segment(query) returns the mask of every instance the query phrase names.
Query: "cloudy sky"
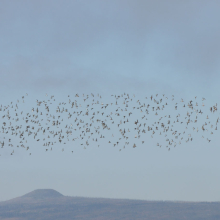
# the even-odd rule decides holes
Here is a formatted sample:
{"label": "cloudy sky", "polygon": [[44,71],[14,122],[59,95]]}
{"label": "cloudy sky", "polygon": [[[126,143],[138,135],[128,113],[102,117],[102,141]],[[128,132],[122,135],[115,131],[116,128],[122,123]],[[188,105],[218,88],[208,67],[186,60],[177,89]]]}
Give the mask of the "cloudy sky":
{"label": "cloudy sky", "polygon": [[[210,1],[138,0],[96,0],[90,1],[84,0],[66,1],[56,0],[0,0],[0,82],[1,104],[6,105],[19,99],[28,92],[25,108],[30,110],[36,99],[45,99],[45,94],[54,95],[59,101],[66,100],[68,95],[98,93],[105,97],[105,103],[109,103],[111,94],[119,94],[128,93],[137,97],[164,94],[169,97],[175,96],[177,101],[183,100],[191,100],[197,95],[201,100],[203,96],[210,105],[218,104],[220,91],[219,87],[220,73],[220,28],[219,1],[215,0]],[[8,157],[5,149],[0,149],[0,201],[10,199],[40,188],[52,188],[65,195],[77,196],[121,198],[156,200],[219,201],[220,197],[219,185],[220,179],[219,170],[220,164],[218,155],[220,151],[217,131],[210,144],[198,138],[194,142],[184,143],[168,152],[166,148],[154,148],[152,139],[146,140],[147,146],[136,148],[127,148],[120,152],[111,146],[103,146],[99,148],[92,145],[90,149],[78,150],[73,154],[63,152],[59,149],[47,154],[34,140],[31,147],[38,150],[31,156],[20,149],[16,149],[17,154]],[[0,134],[1,139],[5,136]]]}

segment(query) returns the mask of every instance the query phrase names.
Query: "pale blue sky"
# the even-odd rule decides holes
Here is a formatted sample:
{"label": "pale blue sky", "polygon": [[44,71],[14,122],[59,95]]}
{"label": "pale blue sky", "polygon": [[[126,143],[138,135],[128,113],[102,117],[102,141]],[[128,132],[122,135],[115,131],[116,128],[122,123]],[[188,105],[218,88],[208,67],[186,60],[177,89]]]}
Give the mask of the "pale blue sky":
{"label": "pale blue sky", "polygon": [[[185,1],[111,0],[107,1],[95,0],[91,1],[25,0],[0,0],[0,88],[2,105],[7,105],[28,93],[27,101],[23,107],[27,112],[34,106],[36,99],[44,100],[46,93],[53,95],[60,101],[68,100],[67,95],[98,93],[102,95],[106,103],[111,101],[111,93],[120,95],[124,93],[135,94],[137,99],[157,94],[165,94],[170,99],[173,94],[177,103],[182,99],[189,101],[197,95],[200,100],[205,96],[208,107],[219,102],[220,59],[220,28],[219,1]],[[79,147],[71,154],[56,147],[53,152],[44,152],[44,147],[30,139],[34,153],[30,157],[25,150],[17,149],[13,156],[7,155],[7,149],[0,149],[0,197],[1,201],[19,196],[38,188],[52,188],[65,195],[78,196],[122,198],[158,200],[215,201],[220,201],[219,138],[217,131],[209,144],[198,136],[193,142],[182,144],[168,152],[165,147],[155,148],[155,141],[150,138],[146,141],[146,146],[141,146],[134,149],[130,146],[120,151],[108,145],[100,147],[94,146],[85,150]],[[176,114],[172,109],[169,114]],[[219,116],[218,111],[215,116]]]}

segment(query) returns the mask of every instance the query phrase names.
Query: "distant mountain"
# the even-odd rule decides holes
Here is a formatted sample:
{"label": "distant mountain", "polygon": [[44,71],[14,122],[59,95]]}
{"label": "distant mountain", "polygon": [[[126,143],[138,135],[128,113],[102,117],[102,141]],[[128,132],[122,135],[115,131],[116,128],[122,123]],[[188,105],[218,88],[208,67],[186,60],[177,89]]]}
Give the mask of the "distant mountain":
{"label": "distant mountain", "polygon": [[152,220],[220,220],[220,202],[173,202],[151,201],[120,199],[87,198],[81,197],[74,197],[64,196],[55,190],[49,189],[40,189],[26,194],[23,196],[0,203],[0,220],[73,220],[131,220],[143,220],[147,219]]}
{"label": "distant mountain", "polygon": [[38,199],[59,198],[64,196],[60,193],[52,189],[38,189],[36,190],[35,190],[22,196],[21,198],[25,198]]}

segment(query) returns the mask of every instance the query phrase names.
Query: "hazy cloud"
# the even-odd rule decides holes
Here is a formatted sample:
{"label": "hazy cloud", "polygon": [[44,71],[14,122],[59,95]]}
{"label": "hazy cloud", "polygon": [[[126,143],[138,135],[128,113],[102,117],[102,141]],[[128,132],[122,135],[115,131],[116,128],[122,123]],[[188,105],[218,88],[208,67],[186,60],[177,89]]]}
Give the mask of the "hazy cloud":
{"label": "hazy cloud", "polygon": [[[17,80],[16,74],[21,79],[28,82],[28,78],[51,77],[60,78],[60,83],[65,78],[81,79],[80,77],[76,78],[76,69],[83,69],[93,74],[94,80],[89,82],[96,82],[95,78],[111,74],[113,78],[117,79],[118,75],[139,80],[145,77],[145,81],[150,79],[152,74],[162,77],[171,77],[176,74],[183,78],[187,75],[199,76],[198,83],[202,83],[212,76],[218,77],[219,66],[218,62],[220,55],[219,41],[220,37],[220,29],[218,9],[220,5],[219,1],[177,1],[171,0],[167,1],[125,0],[102,1],[98,0],[92,1],[28,1],[23,0],[19,1],[2,1],[1,5],[0,22],[1,38],[0,43],[2,50],[0,54],[1,61],[0,70],[11,79]],[[87,79],[82,76],[85,85]]]}

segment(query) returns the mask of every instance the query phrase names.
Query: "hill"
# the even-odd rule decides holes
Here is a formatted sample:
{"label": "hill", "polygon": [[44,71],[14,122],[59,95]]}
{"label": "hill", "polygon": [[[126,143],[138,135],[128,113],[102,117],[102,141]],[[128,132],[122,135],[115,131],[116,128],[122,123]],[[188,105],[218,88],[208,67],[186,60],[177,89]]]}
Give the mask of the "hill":
{"label": "hill", "polygon": [[64,196],[55,190],[47,189],[40,189],[29,193],[23,196],[3,202],[0,202],[0,220],[31,220],[29,219],[38,220],[70,220],[74,219],[79,220],[111,220],[128,220],[139,219],[162,220],[220,220],[220,202],[179,202],[147,201],[139,200],[117,199],[91,198]]}
{"label": "hill", "polygon": [[50,199],[55,198],[53,199],[62,197],[64,196],[60,193],[52,189],[37,189],[39,190],[35,190],[22,196],[21,198],[25,198],[38,199],[45,199],[52,198]]}

